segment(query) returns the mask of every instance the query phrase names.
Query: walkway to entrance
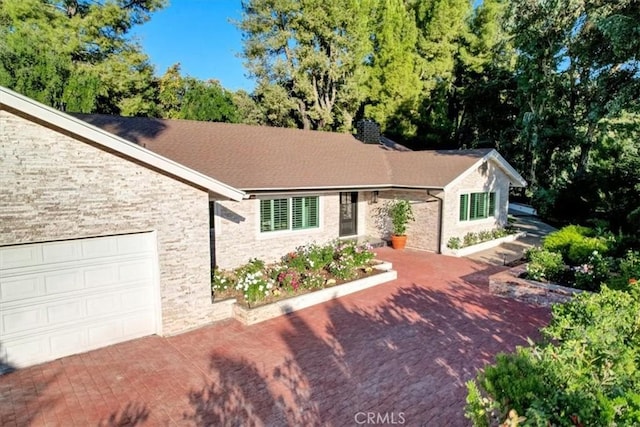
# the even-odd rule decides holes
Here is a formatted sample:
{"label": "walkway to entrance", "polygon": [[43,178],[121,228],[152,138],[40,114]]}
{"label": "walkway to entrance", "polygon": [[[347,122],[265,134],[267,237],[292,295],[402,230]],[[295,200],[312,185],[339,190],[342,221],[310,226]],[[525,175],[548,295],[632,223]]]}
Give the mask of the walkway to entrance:
{"label": "walkway to entrance", "polygon": [[379,248],[379,258],[392,261],[399,274],[398,280],[247,328],[232,320],[170,338],[148,337],[65,358],[0,376],[0,426],[48,425],[254,425],[258,426],[311,425],[357,425],[370,418],[414,426],[468,426],[463,411],[466,394],[465,383],[498,352],[513,350],[516,345],[526,345],[527,337],[538,338],[538,329],[548,321],[549,311],[488,294],[488,276],[504,268],[435,254]]}

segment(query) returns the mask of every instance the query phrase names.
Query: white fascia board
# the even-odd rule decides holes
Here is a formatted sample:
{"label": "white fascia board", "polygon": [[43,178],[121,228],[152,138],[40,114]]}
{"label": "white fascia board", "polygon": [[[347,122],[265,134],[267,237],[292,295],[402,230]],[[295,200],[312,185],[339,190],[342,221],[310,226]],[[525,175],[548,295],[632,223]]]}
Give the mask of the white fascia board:
{"label": "white fascia board", "polygon": [[446,191],[455,186],[459,182],[472,173],[485,162],[488,161],[493,160],[500,169],[501,169],[509,176],[512,186],[517,187],[526,187],[527,183],[524,179],[494,148],[491,151],[481,158],[470,167],[442,188]]}
{"label": "white fascia board", "polygon": [[232,200],[239,201],[247,197],[246,193],[157,154],[147,149],[66,114],[8,89],[0,86],[0,104],[24,113],[39,120],[91,141],[99,145],[145,164],[166,172],[170,175],[177,177]]}

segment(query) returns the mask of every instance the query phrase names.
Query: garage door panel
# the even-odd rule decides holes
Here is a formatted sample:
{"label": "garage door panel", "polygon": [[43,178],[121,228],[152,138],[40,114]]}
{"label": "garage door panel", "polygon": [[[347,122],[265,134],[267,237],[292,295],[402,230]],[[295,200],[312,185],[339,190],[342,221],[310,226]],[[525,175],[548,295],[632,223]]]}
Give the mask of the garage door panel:
{"label": "garage door panel", "polygon": [[81,272],[76,270],[68,270],[64,271],[58,271],[51,273],[43,273],[44,279],[46,295],[51,296],[58,294],[79,291],[84,288]]}
{"label": "garage door panel", "polygon": [[14,246],[5,248],[0,253],[0,271],[12,268],[20,267],[42,263],[42,253],[41,248],[32,246]]}
{"label": "garage door panel", "polygon": [[49,346],[52,357],[61,357],[76,352],[76,348],[87,348],[87,341],[86,332],[81,328],[62,331],[57,331],[50,334],[48,338],[48,342],[43,343],[45,347]]}
{"label": "garage door panel", "polygon": [[107,238],[105,239],[100,239],[82,240],[81,245],[83,257],[85,259],[102,258],[118,255],[118,246],[116,238]]}
{"label": "garage door panel", "polygon": [[17,366],[25,366],[155,333],[159,318],[157,307],[157,254],[155,250],[155,233],[145,233],[133,235],[104,237],[69,241],[25,245],[21,247],[0,247],[0,258],[6,268],[0,268],[0,351],[6,352],[6,360]]}
{"label": "garage door panel", "polygon": [[125,336],[137,337],[142,333],[147,330],[151,327],[153,327],[151,319],[143,314],[134,314],[126,318],[123,325],[123,329]]}
{"label": "garage door panel", "polygon": [[118,273],[119,281],[132,281],[147,280],[153,275],[152,264],[147,260],[141,260],[136,262],[124,263],[120,263]]}
{"label": "garage door panel", "polygon": [[3,339],[0,339],[1,343],[12,334],[16,334],[31,330],[34,330],[43,327],[47,325],[46,318],[46,310],[42,307],[37,306],[35,307],[26,307],[10,310],[2,309],[0,314],[1,322],[0,330],[2,331]]}
{"label": "garage door panel", "polygon": [[26,277],[4,278],[0,281],[0,301],[8,302],[37,297],[45,294],[44,287],[44,283],[41,277],[33,276],[28,276]]}
{"label": "garage door panel", "polygon": [[58,303],[54,303],[47,305],[46,311],[47,315],[46,320],[49,325],[56,325],[83,319],[88,316],[85,308],[85,304],[83,300],[75,299],[71,301],[62,301]]}
{"label": "garage door panel", "polygon": [[132,254],[148,252],[155,252],[155,246],[153,242],[149,240],[145,241],[141,241],[137,235],[124,235],[120,236],[116,236],[118,251],[119,254]]}
{"label": "garage door panel", "polygon": [[122,303],[121,307],[123,310],[130,311],[148,308],[152,301],[149,300],[143,287],[138,289],[130,289],[122,294],[121,303]]}
{"label": "garage door panel", "polygon": [[119,279],[118,268],[116,265],[108,264],[109,265],[98,266],[94,268],[88,268],[84,270],[84,283],[87,288],[93,288],[117,284]]}
{"label": "garage door panel", "polygon": [[120,310],[120,298],[118,295],[108,294],[91,297],[87,298],[87,309],[89,313],[94,316],[102,315],[106,315]]}
{"label": "garage door panel", "polygon": [[10,346],[6,344],[5,351],[5,360],[7,360],[9,364],[17,366],[21,365],[26,366],[41,361],[42,355],[51,355],[51,350],[48,339],[41,337],[33,337],[12,342]]}
{"label": "garage door panel", "polygon": [[73,241],[56,242],[52,242],[41,246],[42,252],[43,263],[47,264],[64,262],[73,261],[81,258],[81,245],[79,241],[71,240]]}
{"label": "garage door panel", "polygon": [[120,341],[124,334],[123,325],[122,320],[118,319],[116,320],[104,321],[99,324],[88,326],[88,345],[94,348],[101,345],[115,343]]}

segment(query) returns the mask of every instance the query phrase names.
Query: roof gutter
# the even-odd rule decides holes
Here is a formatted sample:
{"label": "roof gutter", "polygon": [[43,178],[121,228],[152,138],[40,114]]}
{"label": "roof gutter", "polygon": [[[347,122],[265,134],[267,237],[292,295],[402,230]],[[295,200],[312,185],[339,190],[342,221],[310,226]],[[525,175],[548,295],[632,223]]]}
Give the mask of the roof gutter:
{"label": "roof gutter", "polygon": [[402,185],[384,184],[382,185],[364,185],[342,186],[307,187],[281,188],[245,188],[242,190],[249,194],[262,195],[292,193],[327,193],[339,191],[373,191],[378,190],[382,191],[387,190],[443,190],[443,187]]}

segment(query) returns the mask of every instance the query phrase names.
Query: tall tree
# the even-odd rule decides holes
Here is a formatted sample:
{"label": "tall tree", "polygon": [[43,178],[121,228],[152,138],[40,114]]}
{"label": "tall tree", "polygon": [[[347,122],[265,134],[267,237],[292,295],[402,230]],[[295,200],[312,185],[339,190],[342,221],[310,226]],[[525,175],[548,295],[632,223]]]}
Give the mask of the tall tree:
{"label": "tall tree", "polygon": [[475,8],[469,20],[469,29],[461,40],[459,51],[456,56],[455,75],[449,98],[448,112],[452,131],[450,138],[458,147],[486,147],[497,148],[504,154],[509,155],[511,162],[518,153],[511,150],[513,140],[516,136],[515,121],[518,111],[516,100],[515,70],[516,52],[504,27],[504,17],[508,0],[485,0]]}
{"label": "tall tree", "polygon": [[413,2],[419,33],[417,48],[421,58],[420,71],[423,93],[418,126],[418,148],[433,148],[445,146],[455,146],[450,137],[454,126],[449,113],[449,100],[454,90],[454,86],[456,67],[456,59],[460,51],[461,44],[469,32],[469,21],[472,11],[472,3],[468,0],[441,0],[421,1],[417,0]]}
{"label": "tall tree", "polygon": [[349,129],[356,110],[363,97],[361,88],[364,78],[362,65],[368,52],[368,31],[369,9],[368,0],[242,0],[243,15],[238,27],[243,31],[244,45],[244,55],[249,72],[259,82],[255,94],[265,102],[280,102],[280,105],[270,105],[273,110],[284,108],[293,112],[297,124],[304,129]]}
{"label": "tall tree", "polygon": [[71,111],[116,113],[128,115],[149,114],[154,111],[153,70],[139,46],[129,41],[128,34],[133,27],[148,20],[152,12],[162,7],[165,0],[1,0],[0,5],[0,83],[57,108]]}
{"label": "tall tree", "polygon": [[415,137],[416,131],[415,120],[422,91],[419,70],[420,58],[416,49],[418,31],[413,10],[408,9],[403,0],[381,0],[376,9],[372,34],[373,46],[367,87],[368,91],[365,112],[365,116],[376,121],[385,133],[392,137],[399,138]]}
{"label": "tall tree", "polygon": [[640,30],[640,8],[637,0],[620,0],[612,3],[595,0],[548,1],[528,0],[511,3],[510,28],[514,35],[514,43],[520,53],[518,64],[518,85],[521,129],[520,138],[522,149],[530,153],[528,179],[538,191],[538,202],[554,211],[556,215],[569,215],[575,218],[593,216],[604,208],[603,203],[578,203],[577,196],[581,201],[596,200],[590,194],[603,193],[605,183],[595,177],[593,152],[605,152],[600,147],[618,117],[637,110],[640,97],[640,41],[637,35]]}

